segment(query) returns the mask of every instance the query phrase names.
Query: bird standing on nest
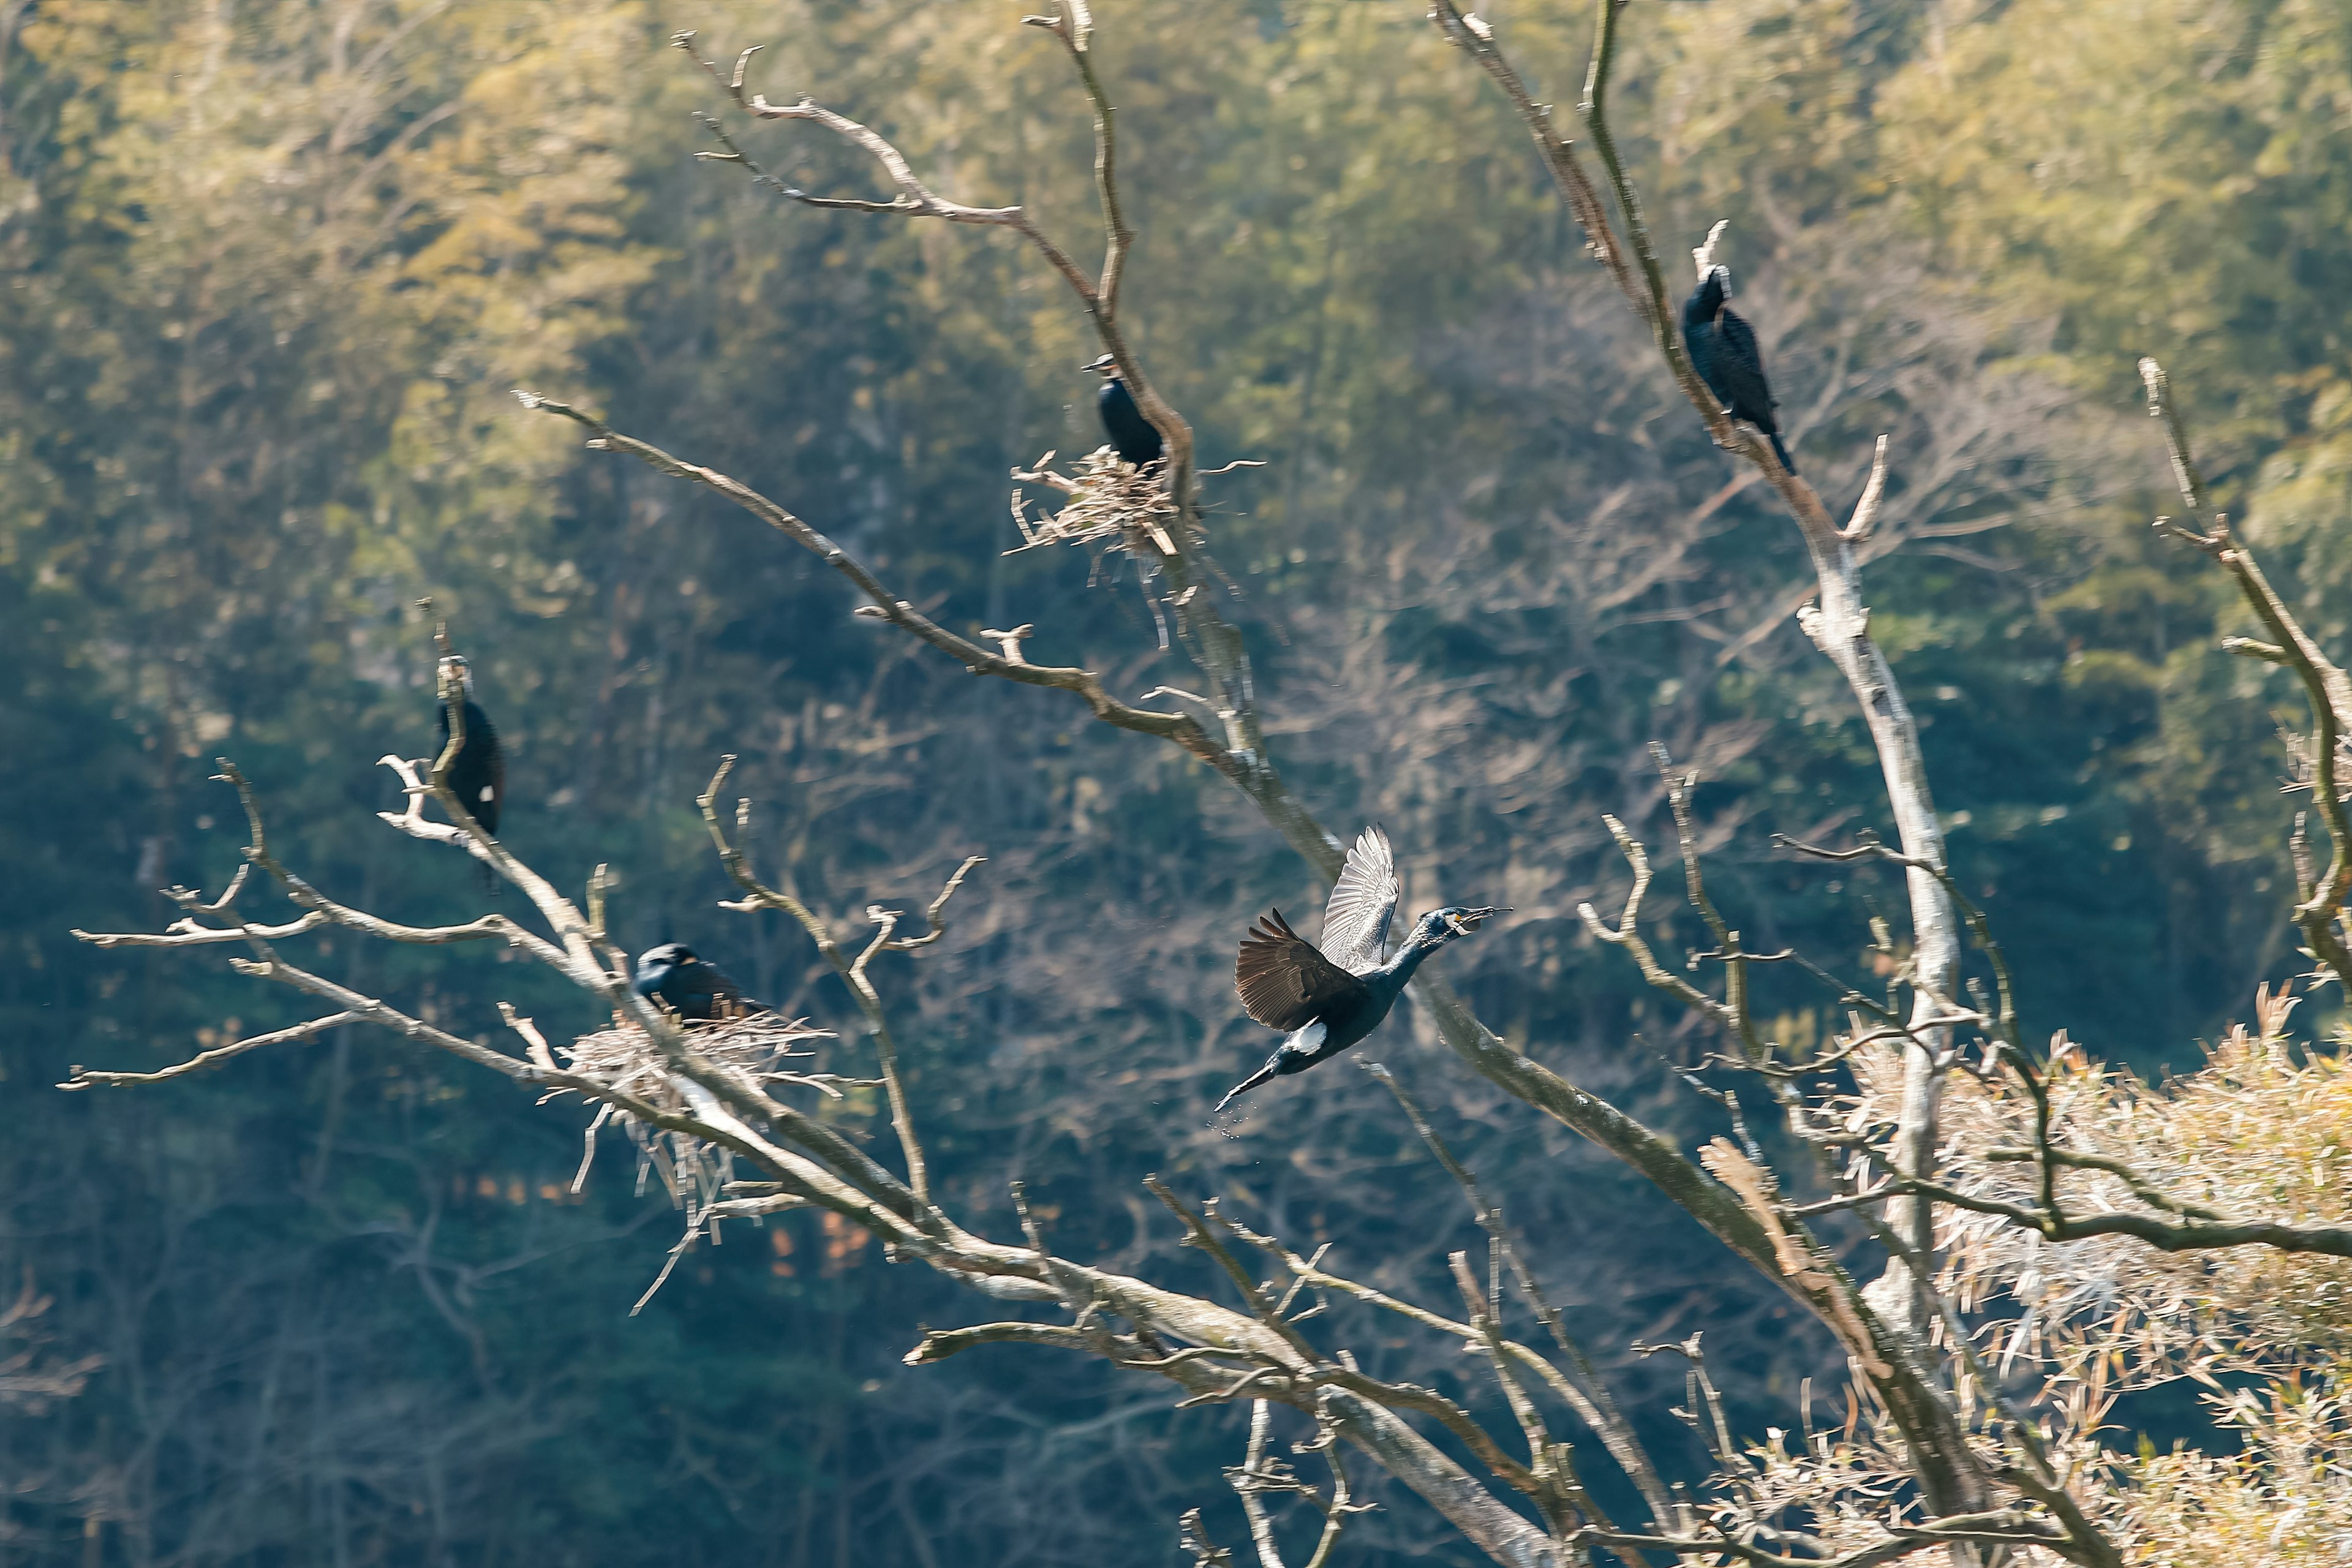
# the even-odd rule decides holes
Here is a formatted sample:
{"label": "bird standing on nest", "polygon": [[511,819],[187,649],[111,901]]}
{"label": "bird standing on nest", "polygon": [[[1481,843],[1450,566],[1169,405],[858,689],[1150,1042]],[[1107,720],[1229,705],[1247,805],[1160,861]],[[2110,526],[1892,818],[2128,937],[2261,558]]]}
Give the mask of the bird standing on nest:
{"label": "bird standing on nest", "polygon": [[1367,827],[1351,850],[1327,904],[1322,948],[1296,934],[1276,909],[1252,928],[1236,956],[1235,983],[1245,1009],[1255,1021],[1289,1035],[1261,1068],[1229,1092],[1217,1108],[1220,1112],[1236,1097],[1276,1077],[1302,1072],[1365,1039],[1382,1023],[1422,961],[1447,942],[1474,932],[1482,921],[1507,910],[1497,908],[1444,907],[1423,915],[1391,958],[1387,940],[1401,891],[1389,843],[1380,827]]}
{"label": "bird standing on nest", "polygon": [[746,1001],[740,988],[731,978],[680,943],[671,942],[652,948],[639,958],[632,986],[640,994],[665,1005],[685,1021],[709,1021],[732,1017],[761,1009],[759,1004]]}
{"label": "bird standing on nest", "polygon": [[1083,367],[1105,377],[1097,396],[1097,406],[1108,438],[1122,459],[1139,468],[1160,458],[1164,448],[1161,433],[1141,412],[1123,379],[1118,375],[1114,357],[1107,353]]}
{"label": "bird standing on nest", "polygon": [[1781,467],[1793,477],[1798,471],[1779,431],[1773,397],[1763,368],[1754,330],[1726,303],[1730,294],[1730,273],[1727,267],[1714,265],[1683,307],[1682,331],[1693,367],[1729,417],[1747,422],[1767,437]]}

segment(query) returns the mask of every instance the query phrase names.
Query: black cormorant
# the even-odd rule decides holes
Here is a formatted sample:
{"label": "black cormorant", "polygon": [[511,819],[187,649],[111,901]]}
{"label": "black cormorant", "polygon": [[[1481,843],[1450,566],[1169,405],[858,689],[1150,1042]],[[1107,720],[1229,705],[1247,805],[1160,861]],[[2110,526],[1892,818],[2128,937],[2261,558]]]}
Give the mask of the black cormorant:
{"label": "black cormorant", "polygon": [[[464,740],[447,774],[447,786],[486,834],[495,838],[505,795],[504,762],[499,737],[481,708],[473,700],[474,680],[466,659],[454,656],[450,659],[462,678],[464,691]],[[444,700],[438,708],[438,729],[442,750],[446,751],[450,734],[448,705]]]}
{"label": "black cormorant", "polygon": [[1349,853],[1327,905],[1321,949],[1294,932],[1276,909],[1253,926],[1237,956],[1234,980],[1244,1007],[1255,1021],[1289,1035],[1261,1068],[1229,1092],[1217,1107],[1273,1079],[1303,1071],[1363,1040],[1381,1025],[1423,959],[1450,941],[1473,933],[1481,921],[1506,910],[1446,907],[1422,915],[1391,958],[1387,938],[1400,893],[1391,847],[1377,826],[1366,828]]}
{"label": "black cormorant", "polygon": [[671,942],[652,948],[639,958],[632,986],[640,994],[666,1005],[686,1021],[707,1021],[759,1010],[759,1004],[745,1002],[741,989],[731,978],[680,943]]}
{"label": "black cormorant", "polygon": [[1161,458],[1164,441],[1159,429],[1141,413],[1126,384],[1118,374],[1114,357],[1107,353],[1083,368],[1096,372],[1105,378],[1097,397],[1098,409],[1108,438],[1123,460],[1139,468]]}
{"label": "black cormorant", "polygon": [[1684,306],[1682,331],[1694,369],[1730,417],[1748,423],[1767,437],[1781,467],[1792,476],[1798,471],[1779,432],[1772,397],[1753,330],[1727,302],[1730,292],[1730,269],[1719,264],[1711,268]]}

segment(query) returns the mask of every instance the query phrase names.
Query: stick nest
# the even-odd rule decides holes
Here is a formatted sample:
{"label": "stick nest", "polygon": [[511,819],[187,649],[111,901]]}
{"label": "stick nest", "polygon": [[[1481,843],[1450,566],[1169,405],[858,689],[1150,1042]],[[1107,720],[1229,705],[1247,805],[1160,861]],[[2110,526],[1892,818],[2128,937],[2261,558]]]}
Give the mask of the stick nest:
{"label": "stick nest", "polygon": [[[730,1075],[762,1088],[781,1084],[813,1086],[837,1097],[839,1079],[792,1071],[785,1064],[807,1059],[811,1053],[794,1048],[804,1041],[832,1037],[832,1032],[810,1026],[807,1020],[761,1010],[730,1019],[686,1025],[686,1044],[694,1053]],[[697,1225],[733,1177],[730,1151],[690,1136],[647,1124],[627,1110],[605,1104],[587,1131],[587,1144],[573,1190],[581,1189],[593,1159],[595,1132],[608,1122],[621,1126],[639,1151],[641,1187],[646,1173],[656,1173],[673,1202],[687,1208]],[[613,1026],[582,1037],[560,1051],[572,1070],[667,1111],[689,1110],[677,1076],[645,1029],[616,1016]]]}
{"label": "stick nest", "polygon": [[[809,1081],[806,1076],[785,1069],[784,1062],[807,1058],[809,1052],[793,1049],[803,1041],[832,1037],[832,1032],[811,1026],[805,1020],[761,1010],[733,1018],[684,1026],[688,1047],[707,1061],[756,1084]],[[562,1050],[572,1070],[667,1109],[686,1110],[686,1102],[674,1085],[674,1075],[652,1038],[635,1023],[616,1018],[613,1026],[582,1037]]]}
{"label": "stick nest", "polygon": [[1034,509],[1018,483],[1012,492],[1011,512],[1024,539],[1021,551],[1055,544],[1108,545],[1154,562],[1177,554],[1174,532],[1181,524],[1179,512],[1162,484],[1164,460],[1135,468],[1107,445],[1079,458],[1075,474],[1061,473],[1052,467],[1056,453],[1046,452],[1031,469],[1014,469],[1012,477],[1022,483],[1042,485],[1062,495],[1062,504],[1051,512]]}

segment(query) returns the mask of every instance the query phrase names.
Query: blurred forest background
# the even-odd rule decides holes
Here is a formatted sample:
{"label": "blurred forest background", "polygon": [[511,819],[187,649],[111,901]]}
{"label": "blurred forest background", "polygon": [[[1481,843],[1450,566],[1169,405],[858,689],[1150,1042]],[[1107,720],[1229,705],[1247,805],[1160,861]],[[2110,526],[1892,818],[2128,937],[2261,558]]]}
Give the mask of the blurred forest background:
{"label": "blurred forest background", "polygon": [[[1275,836],[1204,770],[1163,747],[1087,728],[1073,703],[984,682],[851,616],[845,586],[707,495],[583,453],[508,395],[528,385],[742,478],[852,543],[958,629],[1038,626],[1038,657],[1087,665],[1128,697],[1183,674],[1129,579],[1072,555],[1008,554],[1007,469],[1091,445],[1095,350],[1057,279],[1003,233],[803,209],[691,159],[712,86],[667,46],[765,44],[753,81],[775,99],[809,92],[897,139],[943,192],[1022,204],[1084,256],[1094,224],[1084,102],[1017,0],[0,0],[0,1283],[49,1308],[0,1346],[54,1363],[103,1358],[78,1397],[0,1407],[0,1563],[1105,1564],[1172,1563],[1174,1520],[1238,1460],[1239,1409],[1173,1413],[1158,1388],[1039,1352],[898,1363],[925,1321],[968,1313],[950,1289],[804,1214],[695,1251],[645,1312],[628,1317],[676,1232],[658,1186],[640,1192],[623,1150],[569,1194],[576,1111],[390,1040],[345,1032],[139,1092],[66,1094],[68,1064],[155,1067],[239,1032],[290,1022],[215,952],[100,954],[69,930],[152,929],[174,881],[218,889],[243,840],[215,754],[235,757],[295,868],[340,897],[419,921],[480,907],[473,868],[382,830],[392,776],[373,764],[430,744],[430,595],[507,742],[506,842],[574,889],[607,859],[622,874],[614,922],[630,948],[687,940],[766,996],[845,1031],[830,1059],[856,1067],[854,1012],[795,931],[714,908],[726,888],[694,814],[718,755],[760,804],[752,849],[849,925],[870,902],[919,907],[962,855],[983,853],[948,942],[886,961],[940,1183],[1012,1234],[1005,1183],[1025,1179],[1065,1249],[1181,1270],[1140,1176],[1219,1193],[1364,1276],[1441,1288],[1444,1248],[1472,1233],[1383,1091],[1343,1065],[1251,1101],[1236,1139],[1208,1109],[1271,1037],[1244,1019],[1230,985],[1232,944],[1270,901],[1301,918],[1322,898]],[[2293,805],[2260,693],[2265,669],[2212,651],[2241,627],[2223,582],[2147,520],[2167,503],[2155,432],[2139,413],[2134,357],[2163,355],[2222,501],[2345,648],[2352,546],[2352,17],[2336,0],[1691,0],[1627,16],[1618,121],[1664,251],[1725,217],[1804,470],[1836,510],[1893,434],[1895,489],[1868,577],[1875,626],[1927,726],[1925,742],[1961,882],[1983,897],[2020,965],[2030,1026],[2145,1069],[2196,1059],[2197,1044],[2295,962],[2276,887]],[[1334,826],[1386,826],[1408,900],[1511,903],[1509,924],[1448,952],[1483,1016],[1570,1077],[1694,1138],[1715,1125],[1669,1067],[1709,1043],[1594,949],[1577,900],[1622,894],[1603,810],[1657,834],[1654,736],[1700,767],[1717,876],[1750,939],[1853,965],[1892,884],[1840,881],[1773,855],[1769,833],[1845,834],[1874,825],[1883,795],[1850,699],[1790,613],[1811,581],[1750,470],[1713,449],[1599,277],[1506,110],[1408,0],[1099,0],[1140,232],[1128,289],[1132,332],[1205,461],[1269,465],[1213,482],[1214,543],[1246,626],[1290,776]],[[1418,1025],[1366,1047],[1437,1105],[1443,1130],[1502,1194],[1557,1299],[1663,1442],[1679,1379],[1627,1343],[1702,1331],[1746,1422],[1782,1421],[1833,1353],[1651,1192],[1455,1069]],[[329,952],[359,986],[483,1036],[495,1001],[575,1031],[595,1022],[527,967],[467,950]],[[1564,102],[1581,79],[1590,7],[1508,0],[1486,11]],[[794,184],[877,195],[869,169],[818,132],[761,131],[751,150]],[[1467,1561],[1408,1498],[1352,1547]]]}

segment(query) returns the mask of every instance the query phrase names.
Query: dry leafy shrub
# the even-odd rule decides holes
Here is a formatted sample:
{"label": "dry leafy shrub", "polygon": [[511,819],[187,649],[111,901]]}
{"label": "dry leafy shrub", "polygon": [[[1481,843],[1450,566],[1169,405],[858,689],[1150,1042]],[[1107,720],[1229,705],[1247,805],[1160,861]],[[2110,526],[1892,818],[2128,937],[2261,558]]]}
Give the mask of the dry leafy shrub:
{"label": "dry leafy shrub", "polygon": [[[2126,1235],[2056,1242],[2001,1216],[1946,1207],[1938,1211],[1946,1283],[1963,1310],[1979,1311],[2005,1295],[2021,1310],[1983,1330],[1996,1369],[2004,1373],[2022,1357],[2047,1361],[2101,1393],[2226,1370],[2276,1372],[2352,1349],[2352,1260],[2252,1244],[2168,1253]],[[2171,1226],[2263,1222],[2306,1227],[2352,1225],[2352,1076],[2340,1051],[2300,1047],[2284,1033],[2293,999],[2266,994],[2258,1004],[2258,1028],[2233,1027],[2195,1073],[2151,1084],[2125,1070],[2088,1064],[2061,1038],[2048,1078],[2053,1149],[2115,1163],[2131,1173],[2060,1165],[2054,1173],[2057,1204],[2068,1216],[2136,1213]],[[1968,1194],[2031,1208],[2039,1201],[2034,1101],[2011,1077],[1983,1079],[1962,1072],[1948,1083],[1939,1182]],[[1850,1126],[1891,1125],[1901,1090],[1901,1059],[1889,1049],[1855,1058],[1856,1098],[1843,1104]]]}
{"label": "dry leafy shrub", "polygon": [[[2085,1405],[2044,1420],[2041,1435],[2062,1468],[2077,1478],[2072,1489],[2131,1563],[2174,1568],[2313,1568],[2352,1561],[2352,1402],[2330,1375],[2207,1397],[2217,1424],[2243,1440],[2237,1455],[2215,1455],[2181,1445],[2162,1455],[2145,1446],[2135,1455],[2100,1448],[2091,1426],[2074,1423]],[[1717,1475],[1709,1521],[1727,1535],[1785,1551],[1795,1545],[1831,1558],[1884,1542],[1889,1529],[1920,1521],[1910,1470],[1898,1434],[1881,1414],[1849,1409],[1845,1429],[1799,1434],[1768,1427],[1768,1442],[1750,1446]],[[2007,1560],[2017,1568],[2059,1568],[2060,1556],[2029,1546]],[[2000,1459],[1991,1445],[1979,1445],[1989,1463]]]}
{"label": "dry leafy shrub", "polygon": [[1897,1435],[1881,1412],[1849,1409],[1845,1429],[1796,1433],[1768,1426],[1766,1442],[1751,1445],[1725,1466],[1714,1482],[1718,1500],[1707,1510],[1711,1523],[1735,1537],[1800,1534],[1815,1540],[1832,1555],[1884,1541],[1889,1518],[1897,1514],[1908,1486],[1909,1467]]}
{"label": "dry leafy shrub", "polygon": [[[1720,1464],[1703,1510],[1710,1526],[1727,1537],[1778,1552],[1833,1560],[1886,1545],[1889,1534],[1923,1524],[1929,1516],[1918,1497],[1915,1464],[1899,1430],[1862,1382],[1849,1384],[1842,1427],[1817,1426],[1809,1399],[1798,1432],[1767,1426],[1766,1440],[1734,1453],[1727,1447],[1728,1429],[1712,1407],[1708,1413],[1718,1436],[1711,1445]],[[2132,1501],[2106,1475],[2116,1462],[2100,1449],[2094,1428],[2096,1412],[2078,1398],[2050,1413],[2039,1424],[2039,1439],[2062,1472],[2099,1479],[2096,1507],[2124,1509]],[[2015,1568],[2058,1568],[2064,1559],[2033,1546],[2016,1546],[2004,1561]],[[2000,1447],[1979,1431],[1969,1442],[1990,1470],[2009,1462]],[[1942,1561],[1930,1548],[1912,1561]]]}
{"label": "dry leafy shrub", "polygon": [[2242,1436],[2245,1447],[2235,1456],[2215,1456],[2182,1447],[2162,1456],[2144,1449],[2137,1457],[2113,1457],[2101,1466],[2092,1495],[2126,1560],[2174,1568],[2299,1568],[2352,1561],[2352,1406],[2344,1394],[2290,1380],[2263,1391],[2208,1397],[2221,1422]]}

